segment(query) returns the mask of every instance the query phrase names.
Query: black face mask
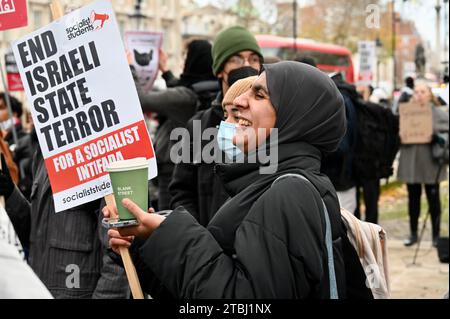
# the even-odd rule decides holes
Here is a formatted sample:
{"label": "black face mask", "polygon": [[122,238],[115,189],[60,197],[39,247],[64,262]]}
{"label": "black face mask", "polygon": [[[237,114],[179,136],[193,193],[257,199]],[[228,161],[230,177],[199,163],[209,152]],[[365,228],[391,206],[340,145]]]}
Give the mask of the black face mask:
{"label": "black face mask", "polygon": [[237,81],[244,78],[252,76],[255,76],[259,74],[258,70],[255,69],[249,66],[245,66],[240,68],[230,71],[228,75],[228,86],[230,87]]}

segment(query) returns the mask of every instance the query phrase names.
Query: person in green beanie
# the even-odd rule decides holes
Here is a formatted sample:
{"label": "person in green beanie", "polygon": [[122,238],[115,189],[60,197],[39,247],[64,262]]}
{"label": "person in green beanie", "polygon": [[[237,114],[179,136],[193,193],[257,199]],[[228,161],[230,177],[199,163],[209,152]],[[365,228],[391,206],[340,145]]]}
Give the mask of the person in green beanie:
{"label": "person in green beanie", "polygon": [[219,33],[214,42],[214,45],[212,50],[213,60],[213,72],[220,80],[221,78],[223,95],[225,94],[229,86],[228,81],[230,72],[241,69],[242,68],[247,69],[250,67],[258,71],[259,71],[263,60],[261,50],[254,36],[247,30],[240,26],[233,26]]}
{"label": "person in green beanie", "polygon": [[[188,123],[186,128],[189,132],[191,152],[193,155],[194,121],[199,121],[202,133],[209,128],[216,128],[224,119],[224,114],[222,108],[222,100],[229,87],[237,80],[250,76],[257,75],[260,71],[263,60],[261,50],[254,36],[244,28],[237,25],[224,30],[217,35],[212,48],[213,66],[213,74],[219,79],[221,90],[208,108],[195,114]],[[184,206],[197,220],[200,224],[206,226],[217,211],[229,197],[221,181],[214,173],[214,166],[223,159],[220,153],[220,158],[209,160],[203,157],[194,164],[196,158],[192,158],[190,163],[176,163],[169,189],[172,199],[170,207],[173,209],[179,206]],[[217,143],[212,135],[209,140],[195,141],[202,146],[201,154],[205,153],[202,148],[211,143]]]}

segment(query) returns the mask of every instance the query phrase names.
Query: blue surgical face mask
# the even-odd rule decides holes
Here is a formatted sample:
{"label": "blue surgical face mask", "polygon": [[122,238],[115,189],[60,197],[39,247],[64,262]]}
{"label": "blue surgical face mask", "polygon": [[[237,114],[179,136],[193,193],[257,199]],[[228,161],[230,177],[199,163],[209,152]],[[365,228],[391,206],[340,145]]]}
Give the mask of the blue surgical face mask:
{"label": "blue surgical face mask", "polygon": [[217,137],[218,144],[220,149],[226,154],[229,159],[234,161],[242,156],[242,151],[232,143],[233,138],[236,133],[236,125],[234,124],[221,121],[218,132]]}

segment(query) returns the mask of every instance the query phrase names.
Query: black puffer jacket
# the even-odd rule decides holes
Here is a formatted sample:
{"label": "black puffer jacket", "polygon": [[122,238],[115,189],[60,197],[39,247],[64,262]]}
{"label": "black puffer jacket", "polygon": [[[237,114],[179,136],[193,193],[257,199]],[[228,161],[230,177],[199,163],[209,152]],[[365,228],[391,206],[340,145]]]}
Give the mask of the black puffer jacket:
{"label": "black puffer jacket", "polygon": [[[282,151],[287,159],[274,175],[260,175],[256,165],[226,165],[217,168],[231,195],[236,195],[219,210],[206,228],[202,227],[184,208],[180,207],[173,211],[140,249],[138,265],[149,268],[175,298],[328,298],[329,292],[327,261],[325,242],[325,220],[318,188],[328,207],[334,235],[340,233],[338,201],[328,178],[320,174],[320,151],[301,142],[284,147]],[[340,243],[335,241],[337,253],[335,257],[340,296],[345,296],[344,285],[345,278]],[[148,275],[141,273],[143,286],[151,294],[158,296],[160,292]],[[293,177],[284,179],[271,186],[276,178],[287,173],[300,173],[308,177],[314,184]]]}
{"label": "black puffer jacket", "polygon": [[171,139],[171,134],[178,128],[184,128],[187,122],[198,110],[208,108],[219,90],[219,86],[216,78],[212,73],[212,65],[211,44],[205,40],[195,40],[189,43],[184,70],[179,79],[176,79],[170,71],[163,74],[168,89],[161,92],[152,92],[140,95],[141,106],[144,112],[157,112],[160,123],[155,139],[154,144],[158,167],[158,173],[159,198],[158,205],[160,209],[170,209],[171,197],[169,193],[168,186],[172,178],[172,173],[174,169],[174,165],[171,155],[172,148],[176,142]]}
{"label": "black puffer jacket", "polygon": [[[311,67],[295,62],[281,62],[266,66],[267,86],[272,104],[276,112],[277,141],[272,140],[273,130],[266,144],[260,144],[257,148],[268,150],[272,161],[264,164],[259,161],[250,164],[248,160],[254,151],[246,155],[245,163],[221,164],[216,166],[216,170],[231,197],[217,212],[206,228],[202,226],[182,207],[176,208],[160,225],[136,252],[135,260],[144,288],[155,297],[168,295],[179,298],[330,298],[330,285],[325,238],[325,216],[322,199],[326,206],[331,224],[334,264],[339,298],[344,298],[353,293],[351,283],[358,279],[359,288],[364,285],[361,265],[356,256],[356,263],[349,263],[345,249],[349,247],[341,221],[339,205],[336,193],[328,177],[320,173],[321,153],[335,150],[345,132],[345,112],[342,98],[336,87],[326,75]],[[287,177],[274,183],[277,178],[291,173],[304,175],[308,181],[293,177]],[[276,170],[268,175],[269,168]]]}
{"label": "black puffer jacket", "polygon": [[357,139],[357,118],[356,109],[353,101],[355,101],[359,99],[355,86],[345,82],[340,76],[335,76],[333,80],[343,97],[346,117],[347,121],[346,133],[339,146],[336,151],[325,155],[322,160],[321,171],[329,177],[334,186],[337,191],[345,191],[355,186],[356,184],[356,177],[353,171],[353,163],[355,154]]}

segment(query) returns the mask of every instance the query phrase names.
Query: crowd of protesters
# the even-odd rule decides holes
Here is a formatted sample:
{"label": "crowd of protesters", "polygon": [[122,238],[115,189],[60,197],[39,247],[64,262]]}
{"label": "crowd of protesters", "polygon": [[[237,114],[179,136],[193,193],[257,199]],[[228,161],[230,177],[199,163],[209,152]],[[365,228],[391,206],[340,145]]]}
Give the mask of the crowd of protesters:
{"label": "crowd of protesters", "polygon": [[[6,210],[23,247],[28,264],[54,298],[130,298],[129,286],[119,254],[119,247],[129,247],[143,290],[153,298],[372,298],[360,269],[349,256],[344,240],[346,235],[341,223],[341,207],[371,223],[378,223],[378,202],[380,194],[380,178],[363,179],[356,176],[353,167],[358,139],[356,104],[368,101],[396,113],[399,104],[411,100],[432,109],[434,141],[443,134],[448,144],[448,116],[425,83],[416,83],[409,77],[399,99],[391,103],[381,89],[358,88],[344,80],[341,74],[328,75],[317,68],[311,57],[293,57],[293,61],[283,61],[275,57],[264,57],[255,37],[246,29],[237,26],[222,30],[213,41],[195,40],[188,43],[183,71],[178,79],[170,70],[165,52],[161,50],[159,68],[168,88],[162,91],[138,92],[143,112],[156,112],[159,125],[154,142],[158,168],[158,198],[152,198],[153,208],[146,212],[127,199],[122,203],[140,222],[140,226],[108,230],[101,226],[102,217],[109,217],[114,209],[97,200],[56,214],[48,174],[33,126],[22,127],[22,104],[11,95],[12,119],[7,113],[4,93],[0,95],[0,105],[2,169],[0,175],[0,195],[6,199]],[[431,144],[401,145],[398,168],[398,180],[407,184],[411,236],[404,242],[407,247],[416,243],[421,192],[424,185],[431,213],[433,244],[438,244],[441,211],[439,183],[447,178],[447,166],[434,160]],[[190,161],[174,162],[171,151],[177,141],[187,145],[190,150]],[[200,148],[193,148],[196,124],[204,132],[211,128],[217,128],[217,134],[201,140]],[[262,151],[277,155],[276,168],[271,174],[261,174],[261,168],[270,169],[273,164],[262,161],[258,155]],[[79,266],[79,286],[74,287],[67,284],[69,264]],[[212,143],[221,151],[210,160],[204,158],[204,149]],[[186,128],[189,133],[179,141],[169,139],[175,128]],[[363,215],[360,203],[362,197],[366,203]],[[13,125],[17,133],[17,142],[12,135]],[[276,130],[277,140],[271,140]],[[253,155],[257,161],[248,162]]]}

